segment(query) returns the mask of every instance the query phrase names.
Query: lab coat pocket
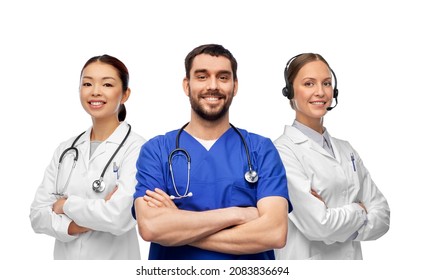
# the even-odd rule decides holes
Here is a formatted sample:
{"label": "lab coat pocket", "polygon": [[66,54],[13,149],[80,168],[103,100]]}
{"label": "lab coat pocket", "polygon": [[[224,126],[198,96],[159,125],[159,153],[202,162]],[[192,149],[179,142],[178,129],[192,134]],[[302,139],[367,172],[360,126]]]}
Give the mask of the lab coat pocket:
{"label": "lab coat pocket", "polygon": [[243,186],[239,184],[234,184],[231,189],[231,205],[234,206],[243,207],[256,206],[257,198],[257,189],[253,187],[249,187]]}

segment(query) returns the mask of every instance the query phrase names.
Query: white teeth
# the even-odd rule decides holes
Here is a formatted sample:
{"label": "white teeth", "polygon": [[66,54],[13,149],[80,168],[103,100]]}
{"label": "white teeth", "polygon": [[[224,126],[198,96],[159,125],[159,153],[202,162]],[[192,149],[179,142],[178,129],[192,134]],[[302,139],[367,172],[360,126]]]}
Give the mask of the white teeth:
{"label": "white teeth", "polygon": [[96,106],[101,105],[104,103],[102,102],[90,102],[90,104]]}
{"label": "white teeth", "polygon": [[209,101],[215,101],[219,99],[215,97],[209,97],[205,99]]}
{"label": "white teeth", "polygon": [[325,102],[310,102],[313,104],[325,104]]}

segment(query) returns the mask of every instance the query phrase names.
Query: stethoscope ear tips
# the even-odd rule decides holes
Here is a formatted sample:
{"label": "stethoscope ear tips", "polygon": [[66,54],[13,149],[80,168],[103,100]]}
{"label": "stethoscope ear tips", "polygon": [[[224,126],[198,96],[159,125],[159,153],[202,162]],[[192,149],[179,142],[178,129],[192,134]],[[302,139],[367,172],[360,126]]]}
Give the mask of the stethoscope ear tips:
{"label": "stethoscope ear tips", "polygon": [[245,180],[249,183],[256,183],[258,180],[258,176],[257,172],[253,170],[250,170],[245,173]]}
{"label": "stethoscope ear tips", "polygon": [[190,191],[188,194],[176,197],[174,195],[170,195],[170,199],[172,200],[184,198],[188,197],[192,197],[193,195],[192,191],[191,193]]}

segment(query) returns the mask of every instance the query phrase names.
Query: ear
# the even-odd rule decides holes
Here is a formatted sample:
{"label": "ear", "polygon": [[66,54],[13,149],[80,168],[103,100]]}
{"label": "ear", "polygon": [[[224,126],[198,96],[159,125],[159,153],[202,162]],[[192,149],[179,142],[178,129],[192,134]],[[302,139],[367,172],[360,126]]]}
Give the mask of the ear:
{"label": "ear", "polygon": [[186,76],[183,80],[182,87],[183,85],[183,89],[187,97],[188,95],[189,97],[190,91],[189,79]]}
{"label": "ear", "polygon": [[238,80],[236,80],[234,81],[233,96],[237,96],[236,95],[238,91]]}
{"label": "ear", "polygon": [[127,88],[127,89],[124,93],[121,100],[120,104],[124,104],[129,98],[131,93],[131,89],[129,88]]}

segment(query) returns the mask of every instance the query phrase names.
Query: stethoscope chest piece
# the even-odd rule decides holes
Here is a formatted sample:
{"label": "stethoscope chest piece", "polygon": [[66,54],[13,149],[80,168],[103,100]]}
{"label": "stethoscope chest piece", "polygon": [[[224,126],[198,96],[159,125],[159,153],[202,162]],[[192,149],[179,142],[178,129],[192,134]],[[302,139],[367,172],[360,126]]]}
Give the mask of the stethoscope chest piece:
{"label": "stethoscope chest piece", "polygon": [[99,179],[100,180],[95,180],[92,185],[92,188],[94,192],[99,193],[103,192],[105,190],[106,186],[104,181]]}
{"label": "stethoscope chest piece", "polygon": [[256,183],[258,180],[258,176],[257,172],[253,170],[250,170],[245,173],[245,180],[249,183]]}

